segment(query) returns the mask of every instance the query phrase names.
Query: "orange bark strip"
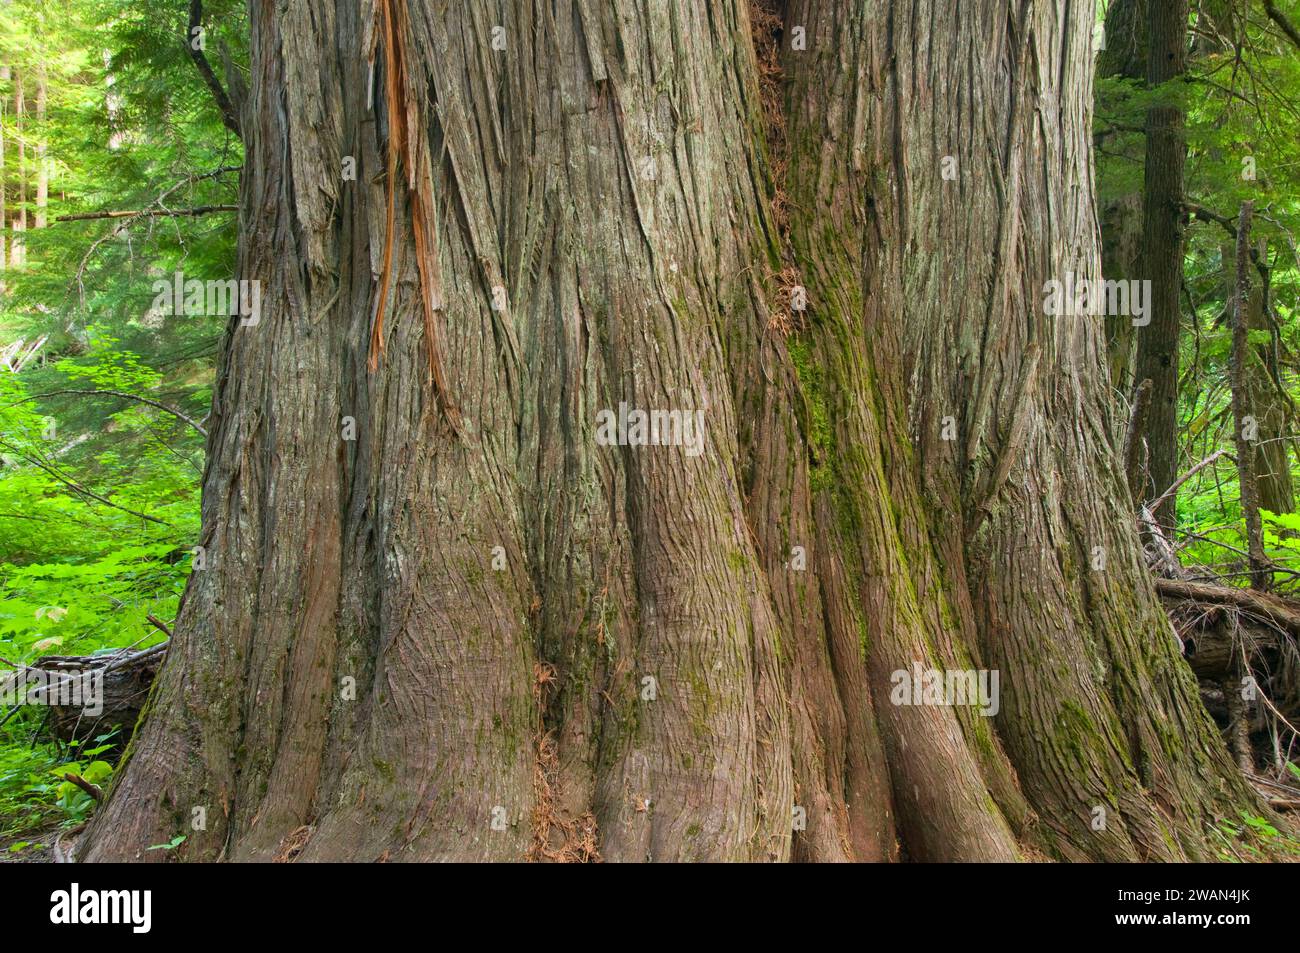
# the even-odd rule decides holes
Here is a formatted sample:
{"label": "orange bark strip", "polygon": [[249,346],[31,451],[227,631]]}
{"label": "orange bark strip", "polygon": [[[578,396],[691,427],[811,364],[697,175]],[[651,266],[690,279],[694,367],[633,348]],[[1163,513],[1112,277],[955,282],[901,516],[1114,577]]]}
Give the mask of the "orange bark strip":
{"label": "orange bark strip", "polygon": [[456,433],[461,434],[460,415],[451,400],[444,372],[436,313],[441,309],[441,278],[438,264],[432,174],[421,136],[419,103],[410,96],[406,76],[407,13],[404,0],[377,0],[376,9],[385,55],[385,103],[389,120],[386,179],[387,195],[385,248],[371,336],[368,365],[374,372],[385,349],[384,319],[392,272],[396,211],[396,185],[400,155],[405,151],[409,177],[407,185],[411,207],[427,354],[431,380],[444,412]]}

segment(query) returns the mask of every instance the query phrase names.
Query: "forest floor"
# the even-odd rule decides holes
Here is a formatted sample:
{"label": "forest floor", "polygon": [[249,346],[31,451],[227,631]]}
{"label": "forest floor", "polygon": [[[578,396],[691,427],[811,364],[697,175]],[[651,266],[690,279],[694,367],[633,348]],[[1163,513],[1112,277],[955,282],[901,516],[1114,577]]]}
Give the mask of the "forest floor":
{"label": "forest floor", "polygon": [[[56,837],[60,833],[61,825],[56,824],[42,830],[29,831],[17,836],[0,839],[0,863],[49,863],[55,861],[53,845]],[[32,846],[17,850],[11,849],[17,844],[35,844],[40,846]]]}

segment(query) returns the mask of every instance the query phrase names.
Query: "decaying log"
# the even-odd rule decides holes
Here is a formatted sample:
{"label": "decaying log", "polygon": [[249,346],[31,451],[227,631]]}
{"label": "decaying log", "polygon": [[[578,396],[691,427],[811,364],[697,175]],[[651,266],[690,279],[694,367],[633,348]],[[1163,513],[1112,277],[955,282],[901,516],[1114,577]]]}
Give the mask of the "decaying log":
{"label": "decaying log", "polygon": [[1184,647],[1183,655],[1200,682],[1202,699],[1211,716],[1228,732],[1228,741],[1242,766],[1250,755],[1250,735],[1270,731],[1274,715],[1288,725],[1300,717],[1300,603],[1277,595],[1211,583],[1174,579],[1155,579],[1155,584]]}
{"label": "decaying log", "polygon": [[[87,656],[46,656],[8,676],[8,685],[23,685],[26,703],[48,705],[50,713],[45,730],[63,742],[89,740],[117,729],[114,746],[123,746],[129,738],[142,710],[169,643],[165,642],[142,650],[129,648]],[[61,689],[77,688],[76,694]],[[94,697],[89,696],[93,685]]]}
{"label": "decaying log", "polygon": [[1275,625],[1295,636],[1300,636],[1300,606],[1283,598],[1255,591],[1214,584],[1156,578],[1155,583],[1157,591],[1165,599],[1178,599],[1201,603],[1232,606],[1250,613],[1264,622]]}

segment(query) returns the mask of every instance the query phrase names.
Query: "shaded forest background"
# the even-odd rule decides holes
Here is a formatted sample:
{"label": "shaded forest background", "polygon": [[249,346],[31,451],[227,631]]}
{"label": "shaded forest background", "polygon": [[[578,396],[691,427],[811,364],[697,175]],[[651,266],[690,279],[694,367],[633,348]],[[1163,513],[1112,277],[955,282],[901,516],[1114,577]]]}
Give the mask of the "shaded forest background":
{"label": "shaded forest background", "polygon": [[[177,273],[223,281],[234,275],[240,143],[223,110],[221,85],[238,87],[246,72],[247,16],[240,2],[71,0],[56,7],[36,0],[11,0],[0,9],[0,664],[13,669],[45,659],[144,650],[163,644],[197,553],[204,428],[226,315],[176,314],[155,305],[154,283]],[[1131,420],[1128,463],[1136,526],[1206,701],[1240,764],[1277,808],[1299,805],[1300,606],[1300,526],[1296,482],[1300,475],[1300,340],[1297,182],[1300,174],[1300,1],[1193,3],[1188,17],[1155,34],[1145,0],[1113,0],[1097,13],[1094,146],[1106,278],[1152,280],[1154,301],[1176,300],[1175,321],[1136,327],[1128,317],[1108,319],[1114,401]],[[110,779],[130,726],[111,721],[61,726],[49,708],[0,705],[0,849],[16,857],[36,852],[87,816]],[[1224,858],[1250,858],[1238,834],[1295,843],[1262,817],[1223,818]],[[149,688],[146,679],[132,689],[140,707]]]}

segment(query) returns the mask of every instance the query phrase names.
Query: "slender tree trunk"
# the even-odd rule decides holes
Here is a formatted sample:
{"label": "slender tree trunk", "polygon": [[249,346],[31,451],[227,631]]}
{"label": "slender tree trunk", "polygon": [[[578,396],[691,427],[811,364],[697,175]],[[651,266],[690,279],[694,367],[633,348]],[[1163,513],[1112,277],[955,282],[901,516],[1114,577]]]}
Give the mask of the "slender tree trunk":
{"label": "slender tree trunk", "polygon": [[1247,364],[1250,358],[1248,337],[1251,288],[1250,232],[1253,209],[1252,201],[1243,201],[1238,218],[1235,254],[1236,268],[1236,285],[1231,301],[1232,327],[1232,345],[1230,375],[1234,432],[1238,463],[1240,502],[1245,529],[1252,588],[1267,588],[1269,579],[1262,540],[1262,531],[1256,470],[1255,444],[1259,441],[1258,421],[1251,411]]}
{"label": "slender tree trunk", "polygon": [[[1246,313],[1248,330],[1268,332],[1270,340],[1268,344],[1253,344],[1244,371],[1249,412],[1257,422],[1258,440],[1254,442],[1251,459],[1261,507],[1274,512],[1289,513],[1295,508],[1288,447],[1290,440],[1292,403],[1281,387],[1276,349],[1273,343],[1273,328],[1269,313],[1269,288],[1266,281],[1251,289]],[[1243,33],[1246,20],[1232,4],[1221,0],[1212,0],[1199,8],[1199,15],[1204,18],[1205,30],[1197,34],[1192,56],[1201,56],[1223,52],[1228,47],[1239,47],[1247,41]],[[1220,247],[1223,266],[1226,307],[1230,313],[1238,291],[1238,256],[1234,243],[1225,241]],[[1267,240],[1258,242],[1259,261],[1267,262]],[[1222,160],[1221,149],[1211,148],[1211,159]]]}
{"label": "slender tree trunk", "polygon": [[[1265,279],[1252,287],[1247,308],[1248,329],[1259,333],[1260,340],[1251,345],[1250,359],[1246,366],[1246,385],[1251,409],[1258,421],[1259,441],[1254,445],[1253,464],[1261,508],[1277,513],[1289,513],[1295,511],[1295,499],[1291,469],[1291,435],[1294,405],[1282,387],[1274,326],[1270,313],[1270,290]],[[1256,244],[1260,261],[1268,261],[1267,241],[1261,240]]]}
{"label": "slender tree trunk", "polygon": [[[784,8],[630,0],[549,6],[381,1],[374,5],[252,4],[252,87],[245,111],[240,276],[262,282],[261,322],[231,321],[215,392],[203,504],[204,567],[190,579],[171,651],[124,769],[80,845],[82,860],[161,859],[144,848],[183,832],[180,859],[955,859],[1208,857],[1215,819],[1259,809],[1205,713],[1139,559],[1098,321],[1044,315],[1041,290],[1050,278],[1098,275],[1090,144],[1091,13],[1084,5],[965,3],[794,1]],[[597,415],[618,408],[702,410],[702,446],[604,446]],[[914,669],[998,671],[997,705],[906,704],[899,675]]]}
{"label": "slender tree trunk", "polygon": [[[1097,56],[1097,73],[1099,77],[1127,79],[1136,82],[1144,81],[1147,74],[1148,34],[1148,0],[1115,0],[1107,7],[1104,25],[1105,48]],[[1143,231],[1142,192],[1137,188],[1109,199],[1101,208],[1102,270],[1106,279],[1127,280],[1142,278]],[[1119,392],[1128,395],[1141,381],[1133,381],[1136,335],[1131,315],[1106,316],[1111,382]],[[1134,149],[1136,161],[1141,161],[1143,142]]]}
{"label": "slender tree trunk", "polygon": [[26,149],[23,123],[25,112],[24,89],[24,72],[19,69],[14,69],[14,98],[15,136],[17,148],[16,164],[17,172],[17,201],[12,220],[12,230],[10,256],[10,265],[17,267],[25,263],[25,248],[23,235],[27,225],[27,208]]}
{"label": "slender tree trunk", "polygon": [[[1243,369],[1246,413],[1253,418],[1255,439],[1251,441],[1250,463],[1257,487],[1260,507],[1277,513],[1293,513],[1295,506],[1290,457],[1292,403],[1281,386],[1273,325],[1269,312],[1267,280],[1251,284],[1245,315],[1247,332],[1265,332],[1249,344]],[[1223,266],[1225,313],[1231,320],[1238,289],[1238,257],[1235,242],[1225,241],[1219,246]],[[1267,243],[1261,239],[1256,245],[1259,261],[1267,261]]]}
{"label": "slender tree trunk", "polygon": [[[1183,252],[1183,173],[1186,153],[1181,92],[1173,84],[1185,74],[1188,0],[1148,3],[1148,37],[1147,82],[1152,90],[1165,86],[1147,112],[1143,215],[1143,273],[1152,282],[1148,304],[1150,324],[1138,332],[1135,380],[1151,379],[1153,386],[1146,436],[1149,453],[1150,496],[1159,496],[1172,485],[1178,474],[1177,433],[1177,397]],[[1156,516],[1166,528],[1176,525],[1176,495],[1171,495]]]}
{"label": "slender tree trunk", "polygon": [[35,109],[37,135],[36,148],[37,170],[36,205],[33,224],[37,230],[46,227],[47,221],[46,210],[48,206],[49,174],[48,145],[46,139],[47,100],[48,96],[46,71],[43,65],[37,68],[37,85]]}
{"label": "slender tree trunk", "polygon": [[[0,274],[6,269],[8,264],[8,237],[7,190],[8,172],[6,162],[6,142],[5,125],[8,113],[8,96],[0,96]],[[0,82],[8,82],[10,78],[10,67],[0,67]],[[3,290],[3,282],[0,282],[0,290]]]}

